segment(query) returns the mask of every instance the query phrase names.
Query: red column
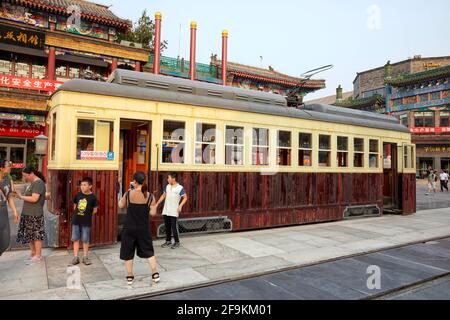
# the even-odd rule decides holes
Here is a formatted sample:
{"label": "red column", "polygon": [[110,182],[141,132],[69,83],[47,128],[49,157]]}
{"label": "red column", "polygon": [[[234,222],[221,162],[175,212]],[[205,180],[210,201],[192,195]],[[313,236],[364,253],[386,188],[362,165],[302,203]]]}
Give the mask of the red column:
{"label": "red column", "polygon": [[[45,178],[48,178],[48,168],[47,170],[48,164],[48,159],[49,153],[48,151],[44,157],[43,156],[42,163],[42,172]],[[49,126],[46,121],[45,125],[44,134],[44,135],[48,137],[49,137]]]}
{"label": "red column", "polygon": [[47,78],[50,80],[55,80],[55,70],[56,58],[55,49],[54,47],[50,47],[49,49],[47,73]]}
{"label": "red column", "polygon": [[112,73],[117,69],[118,65],[118,60],[115,58],[112,59],[111,68],[111,73]]}
{"label": "red column", "polygon": [[222,81],[224,86],[228,85],[227,84],[227,61],[228,41],[228,31],[226,30],[225,29],[222,33]]}
{"label": "red column", "polygon": [[141,72],[141,63],[137,61],[135,64],[135,71]]}
{"label": "red column", "polygon": [[196,39],[197,23],[195,22],[191,22],[191,26],[190,45],[190,80],[195,80],[196,74]]}
{"label": "red column", "polygon": [[154,56],[154,62],[153,66],[154,74],[160,74],[160,58],[161,50],[160,52],[161,44],[161,24],[162,16],[160,12],[155,13],[155,27]]}

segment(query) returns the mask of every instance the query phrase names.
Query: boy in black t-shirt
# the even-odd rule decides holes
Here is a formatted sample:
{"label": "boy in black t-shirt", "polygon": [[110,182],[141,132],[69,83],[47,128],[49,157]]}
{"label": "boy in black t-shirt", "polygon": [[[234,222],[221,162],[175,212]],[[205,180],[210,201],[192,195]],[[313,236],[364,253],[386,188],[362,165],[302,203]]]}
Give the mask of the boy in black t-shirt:
{"label": "boy in black t-shirt", "polygon": [[83,258],[82,262],[86,265],[90,265],[91,263],[88,257],[90,232],[92,224],[92,216],[97,213],[98,205],[97,197],[92,192],[93,180],[89,177],[85,177],[81,182],[80,189],[82,190],[74,197],[74,212],[72,222],[72,238],[74,250],[74,256],[72,261],[72,265],[76,265],[80,263],[79,257],[78,256],[80,244],[80,238],[83,243]]}

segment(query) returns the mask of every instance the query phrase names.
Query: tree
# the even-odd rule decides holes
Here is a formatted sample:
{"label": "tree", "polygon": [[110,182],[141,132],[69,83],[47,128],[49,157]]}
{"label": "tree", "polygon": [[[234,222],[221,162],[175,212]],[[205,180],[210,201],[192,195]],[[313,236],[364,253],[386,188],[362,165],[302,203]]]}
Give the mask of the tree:
{"label": "tree", "polygon": [[[139,18],[138,22],[134,24],[131,31],[126,34],[119,34],[118,39],[119,43],[122,40],[143,44],[143,47],[150,50],[152,54],[154,51],[154,44],[155,24],[154,22],[147,13],[147,10],[145,9],[142,14],[141,18]],[[161,51],[167,48],[168,42],[163,40],[161,43]]]}

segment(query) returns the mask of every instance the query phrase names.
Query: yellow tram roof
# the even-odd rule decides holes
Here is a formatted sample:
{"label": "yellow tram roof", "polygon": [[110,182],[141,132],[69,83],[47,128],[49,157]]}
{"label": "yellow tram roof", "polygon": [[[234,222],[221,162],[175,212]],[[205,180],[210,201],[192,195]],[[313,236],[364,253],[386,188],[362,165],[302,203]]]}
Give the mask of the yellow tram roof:
{"label": "yellow tram roof", "polygon": [[83,80],[79,79],[67,81],[53,94],[51,98],[60,91],[65,91],[99,95],[154,101],[209,107],[262,114],[344,124],[395,131],[410,133],[408,128],[400,124],[395,117],[369,112],[321,104],[314,104],[305,106],[299,109],[287,106],[287,101],[283,96],[270,93],[219,85],[167,76],[117,69],[110,77],[107,83],[89,80]]}

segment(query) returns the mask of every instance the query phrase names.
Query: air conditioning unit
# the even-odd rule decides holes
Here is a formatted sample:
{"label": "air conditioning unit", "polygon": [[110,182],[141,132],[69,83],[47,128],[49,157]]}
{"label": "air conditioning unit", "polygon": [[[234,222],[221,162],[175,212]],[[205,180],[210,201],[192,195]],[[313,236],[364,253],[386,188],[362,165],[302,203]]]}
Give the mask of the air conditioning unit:
{"label": "air conditioning unit", "polygon": [[142,44],[128,41],[122,40],[121,40],[120,44],[124,46],[133,47],[142,49],[143,48]]}

